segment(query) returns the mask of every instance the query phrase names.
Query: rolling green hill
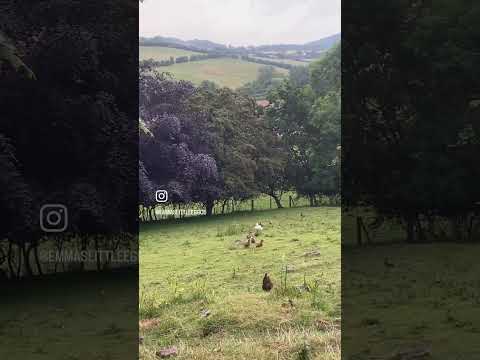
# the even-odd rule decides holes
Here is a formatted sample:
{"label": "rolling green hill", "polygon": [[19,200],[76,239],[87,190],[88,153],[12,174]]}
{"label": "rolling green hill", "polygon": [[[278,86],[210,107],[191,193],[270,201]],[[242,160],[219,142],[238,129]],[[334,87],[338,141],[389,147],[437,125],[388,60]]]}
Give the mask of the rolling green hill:
{"label": "rolling green hill", "polygon": [[165,60],[169,60],[172,55],[175,58],[182,56],[188,56],[196,54],[200,54],[201,53],[168,47],[152,46],[140,46],[139,51],[139,56],[140,60],[144,60],[151,59],[158,61]]}
{"label": "rolling green hill", "polygon": [[[193,62],[177,64],[171,66],[159,68],[163,71],[171,73],[177,79],[190,81],[196,84],[200,84],[204,80],[212,81],[221,86],[225,86],[235,89],[249,82],[256,80],[259,69],[265,65],[259,64],[228,58],[220,58],[218,59],[211,59]],[[277,72],[284,76],[288,75],[288,70],[276,68]]]}

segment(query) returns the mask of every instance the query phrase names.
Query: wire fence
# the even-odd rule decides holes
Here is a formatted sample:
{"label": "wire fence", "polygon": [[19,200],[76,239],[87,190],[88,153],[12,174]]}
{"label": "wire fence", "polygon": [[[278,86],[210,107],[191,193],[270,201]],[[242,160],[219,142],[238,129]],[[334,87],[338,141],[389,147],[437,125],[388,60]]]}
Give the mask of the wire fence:
{"label": "wire fence", "polygon": [[[293,192],[282,194],[284,195],[278,199],[279,205],[272,196],[260,196],[256,198],[244,200],[239,200],[229,199],[216,201],[212,211],[213,215],[222,215],[240,212],[271,210],[279,208],[291,208],[311,206],[312,204],[309,198],[300,196]],[[140,220],[145,222],[162,220],[167,219],[182,218],[196,216],[202,216],[206,213],[204,205],[200,203],[190,203],[186,204],[172,204],[164,205],[160,204],[151,209],[140,208]],[[339,205],[339,198],[323,197],[314,202],[316,206],[335,205]]]}

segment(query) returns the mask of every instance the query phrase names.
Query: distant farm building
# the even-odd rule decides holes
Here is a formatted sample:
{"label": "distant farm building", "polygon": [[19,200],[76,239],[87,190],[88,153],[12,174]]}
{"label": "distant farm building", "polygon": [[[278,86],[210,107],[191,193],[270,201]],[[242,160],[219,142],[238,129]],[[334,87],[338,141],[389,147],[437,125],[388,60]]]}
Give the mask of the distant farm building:
{"label": "distant farm building", "polygon": [[257,105],[263,108],[267,108],[270,104],[271,103],[267,100],[259,100],[255,103],[257,103]]}

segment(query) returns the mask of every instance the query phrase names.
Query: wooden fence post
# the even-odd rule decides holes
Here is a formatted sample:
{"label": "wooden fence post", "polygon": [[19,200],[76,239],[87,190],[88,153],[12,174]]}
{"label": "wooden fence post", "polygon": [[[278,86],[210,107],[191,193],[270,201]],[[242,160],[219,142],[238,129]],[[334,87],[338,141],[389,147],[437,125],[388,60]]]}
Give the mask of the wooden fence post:
{"label": "wooden fence post", "polygon": [[291,209],[292,205],[292,197],[293,196],[289,195],[289,206]]}
{"label": "wooden fence post", "polygon": [[254,211],[254,201],[252,198],[251,203],[251,211]]}

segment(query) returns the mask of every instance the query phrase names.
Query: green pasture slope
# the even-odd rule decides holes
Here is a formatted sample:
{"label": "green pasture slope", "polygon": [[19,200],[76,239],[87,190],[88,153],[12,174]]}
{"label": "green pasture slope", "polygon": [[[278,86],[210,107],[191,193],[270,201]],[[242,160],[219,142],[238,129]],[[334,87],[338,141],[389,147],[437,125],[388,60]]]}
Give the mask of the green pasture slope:
{"label": "green pasture slope", "polygon": [[[246,84],[247,83],[256,80],[259,69],[265,65],[258,64],[230,58],[220,58],[177,64],[161,68],[162,71],[169,72],[177,79],[190,81],[198,85],[203,81],[207,80],[215,82],[216,84],[234,89]],[[287,76],[288,70],[280,68],[276,68],[277,72],[280,76]]]}
{"label": "green pasture slope", "polygon": [[[249,82],[256,80],[259,69],[265,65],[229,58],[220,58],[176,64],[158,68],[159,71],[168,72],[172,74],[176,79],[190,81],[198,85],[203,81],[207,80],[212,81],[219,85],[235,89]],[[140,60],[154,57],[155,60],[169,59],[171,55],[175,57],[192,54],[186,51],[171,48],[157,47],[140,47]],[[279,77],[283,77],[288,75],[288,70],[281,68],[275,68]],[[172,54],[177,50],[181,53],[177,55]]]}
{"label": "green pasture slope", "polygon": [[145,60],[152,59],[157,61],[168,60],[173,56],[175,58],[183,56],[188,56],[197,54],[201,54],[193,51],[188,51],[186,50],[167,47],[153,46],[139,46],[139,56],[140,60]]}
{"label": "green pasture slope", "polygon": [[[342,307],[344,314],[342,325],[345,329],[351,329],[352,337],[349,330],[343,330],[342,343],[347,349],[353,349],[353,353],[343,354],[355,358],[388,358],[392,353],[417,347],[428,348],[431,352],[430,360],[457,359],[480,359],[480,283],[478,277],[480,270],[478,256],[480,248],[478,243],[436,243],[408,244],[404,241],[406,234],[399,224],[387,223],[370,234],[372,244],[362,247],[355,246],[355,225],[353,216],[344,216],[342,220],[342,273],[344,279],[342,293]],[[387,258],[389,266],[384,265]]]}
{"label": "green pasture slope", "polygon": [[[141,359],[155,359],[157,351],[165,347],[177,346],[179,359],[213,360],[218,359],[340,359],[340,209],[336,207],[305,208],[286,209],[234,213],[230,215],[196,218],[142,225],[140,240],[140,299],[139,303],[141,343],[140,348]],[[264,232],[257,237],[264,240],[263,247],[247,248],[235,242],[243,239],[256,222],[264,223]],[[274,284],[273,290],[269,293],[262,291],[262,277],[269,272]]]}
{"label": "green pasture slope", "polygon": [[92,273],[58,274],[36,280],[25,280],[17,284],[10,284],[7,293],[2,292],[1,297],[0,326],[0,359],[23,360],[67,359],[71,360],[84,359],[110,359],[127,360],[134,359],[138,351],[137,335],[138,303],[134,296],[137,292],[137,272],[120,271],[108,273]]}

